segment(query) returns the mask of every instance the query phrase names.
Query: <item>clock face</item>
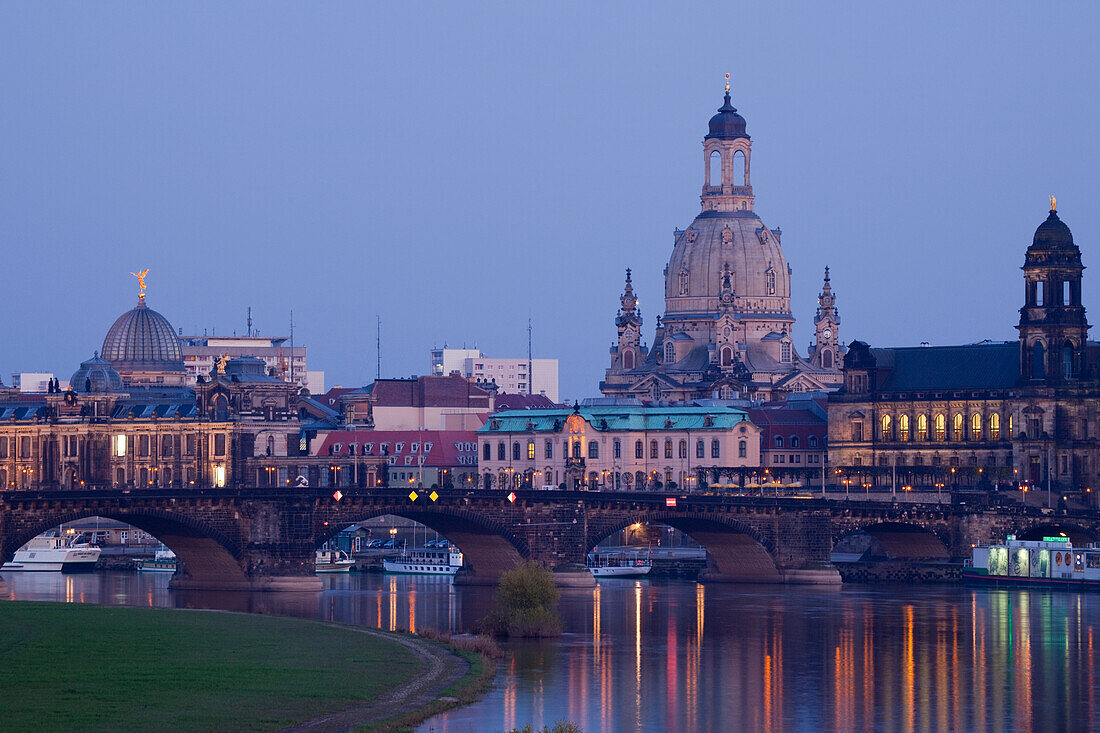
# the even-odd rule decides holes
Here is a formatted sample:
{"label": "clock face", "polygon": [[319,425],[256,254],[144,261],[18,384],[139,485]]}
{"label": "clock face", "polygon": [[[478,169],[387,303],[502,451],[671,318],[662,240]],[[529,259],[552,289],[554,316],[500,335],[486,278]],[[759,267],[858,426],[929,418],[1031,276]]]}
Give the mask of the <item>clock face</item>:
{"label": "clock face", "polygon": [[829,339],[832,337],[832,333],[831,329],[826,329],[823,333],[823,335],[825,339]]}

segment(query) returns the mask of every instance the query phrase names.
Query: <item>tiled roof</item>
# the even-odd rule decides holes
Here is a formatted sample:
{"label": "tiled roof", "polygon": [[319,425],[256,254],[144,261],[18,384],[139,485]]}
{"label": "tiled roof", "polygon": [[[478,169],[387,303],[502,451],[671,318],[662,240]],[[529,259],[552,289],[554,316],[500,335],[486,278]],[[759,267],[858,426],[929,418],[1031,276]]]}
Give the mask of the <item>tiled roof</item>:
{"label": "tiled roof", "polygon": [[494,403],[497,411],[513,409],[556,409],[558,405],[544,395],[530,395],[501,393],[497,395]]}
{"label": "tiled roof", "polygon": [[[598,431],[615,430],[678,430],[727,429],[749,418],[744,410],[733,408],[682,406],[676,407],[596,406],[584,406],[577,412]],[[527,410],[499,412],[492,416],[489,423],[481,428],[477,433],[484,434],[531,431],[536,432],[557,432],[563,428],[566,420],[574,411],[568,409],[549,410]]]}
{"label": "tiled roof", "polygon": [[477,439],[475,431],[335,431],[327,434],[316,455],[327,456],[332,448],[332,455],[349,456],[353,445],[357,454],[372,456],[388,456],[393,466],[418,466],[420,456],[424,457],[424,467],[449,467],[463,465],[477,465]]}
{"label": "tiled roof", "polygon": [[875,359],[879,378],[877,387],[881,392],[983,389],[1011,389],[1019,379],[1019,342],[1004,342],[939,347],[874,348],[870,350]]}

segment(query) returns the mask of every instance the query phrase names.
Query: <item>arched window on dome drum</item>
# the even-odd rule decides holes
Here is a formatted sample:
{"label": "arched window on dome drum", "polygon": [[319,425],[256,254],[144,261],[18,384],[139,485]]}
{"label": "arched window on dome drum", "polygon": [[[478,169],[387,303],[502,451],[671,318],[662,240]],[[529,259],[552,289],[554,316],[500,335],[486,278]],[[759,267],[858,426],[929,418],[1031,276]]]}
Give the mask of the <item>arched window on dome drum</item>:
{"label": "arched window on dome drum", "polygon": [[733,352],[732,347],[726,346],[721,349],[721,358],[720,360],[721,366],[725,367],[732,366],[733,358]]}
{"label": "arched window on dome drum", "polygon": [[766,295],[775,295],[775,275],[774,271],[769,269],[766,274]]}
{"label": "arched window on dome drum", "polygon": [[747,160],[745,155],[741,150],[734,153],[732,164],[732,172],[733,178],[731,183],[735,186],[745,186],[747,177]]}
{"label": "arched window on dome drum", "polygon": [[970,438],[973,441],[978,441],[982,440],[982,417],[980,413],[975,413],[971,415]]}
{"label": "arched window on dome drum", "polygon": [[833,365],[833,361],[832,354],[831,350],[825,349],[822,353],[822,358],[821,362],[823,368],[831,369]]}
{"label": "arched window on dome drum", "polygon": [[996,441],[1000,439],[1000,419],[998,413],[992,413],[989,419],[989,434],[990,440]]}
{"label": "arched window on dome drum", "polygon": [[689,284],[690,278],[688,270],[685,268],[681,268],[678,277],[679,295],[684,296],[688,294],[689,290]]}
{"label": "arched window on dome drum", "polygon": [[717,187],[722,185],[722,154],[718,151],[713,151],[708,158],[707,185]]}
{"label": "arched window on dome drum", "polygon": [[635,357],[633,349],[626,349],[623,353],[622,361],[624,370],[632,370],[635,366]]}

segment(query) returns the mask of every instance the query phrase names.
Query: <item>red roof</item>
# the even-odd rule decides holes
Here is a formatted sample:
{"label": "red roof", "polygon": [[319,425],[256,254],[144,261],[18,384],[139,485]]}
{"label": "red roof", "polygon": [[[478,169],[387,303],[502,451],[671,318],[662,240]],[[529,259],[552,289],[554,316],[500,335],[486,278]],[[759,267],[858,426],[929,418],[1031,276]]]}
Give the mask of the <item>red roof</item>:
{"label": "red roof", "polygon": [[317,455],[350,456],[353,444],[356,454],[371,456],[388,456],[392,465],[401,466],[418,466],[420,456],[426,456],[423,465],[433,467],[474,466],[477,462],[477,435],[475,431],[335,431],[328,434],[319,449]]}
{"label": "red roof", "polygon": [[421,376],[414,379],[378,379],[367,390],[376,406],[447,407],[481,407],[488,409],[490,396],[488,392],[460,375],[453,374],[442,376]]}
{"label": "red roof", "polygon": [[495,411],[523,409],[552,409],[557,408],[560,406],[542,394],[535,395],[513,394],[503,393],[497,395],[495,401]]}

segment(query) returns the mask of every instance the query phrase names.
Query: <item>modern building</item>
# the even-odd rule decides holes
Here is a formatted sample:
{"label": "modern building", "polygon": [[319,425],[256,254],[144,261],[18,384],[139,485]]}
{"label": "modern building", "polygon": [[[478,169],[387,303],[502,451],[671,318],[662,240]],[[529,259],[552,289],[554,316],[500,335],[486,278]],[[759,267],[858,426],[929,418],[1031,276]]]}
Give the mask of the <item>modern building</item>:
{"label": "modern building", "polygon": [[444,348],[431,351],[431,374],[436,375],[448,375],[455,372],[479,382],[496,385],[497,391],[534,395],[543,394],[555,403],[559,400],[558,359],[515,357],[488,357],[477,349],[460,349]]}
{"label": "modern building", "polygon": [[477,460],[477,439],[475,431],[406,430],[402,431],[335,431],[318,437],[313,454],[320,457],[360,456],[382,458],[384,470],[379,472],[379,477],[389,487],[407,487],[415,489],[434,486],[445,488],[465,487],[476,488],[478,479]]}
{"label": "modern building", "polygon": [[720,404],[649,407],[636,404],[575,405],[573,409],[519,410],[495,413],[478,432],[479,464],[482,488],[536,488],[544,486],[606,490],[655,490],[662,487],[690,490],[730,479],[732,470],[760,465],[760,431],[743,409]]}
{"label": "modern building", "polygon": [[189,384],[195,384],[199,375],[209,374],[218,360],[223,358],[252,357],[262,359],[268,373],[308,389],[312,395],[324,392],[324,371],[309,371],[307,361],[307,346],[291,346],[289,337],[233,336],[229,337],[179,336]]}
{"label": "modern building", "polygon": [[1052,203],[1048,218],[1038,227],[1024,258],[1024,301],[1019,311],[1018,340],[943,347],[872,348],[859,340],[851,344],[844,364],[844,388],[829,397],[829,455],[837,478],[877,487],[1018,486],[1047,489],[1090,501],[1100,483],[1100,344],[1087,340],[1088,325],[1081,297],[1083,259],[1068,227],[1060,220]]}
{"label": "modern building", "polygon": [[[12,374],[12,386],[22,391],[30,393],[37,392],[47,392],[50,388],[50,382],[55,379],[55,374],[47,372],[22,372]],[[69,384],[67,381],[61,381],[58,386],[63,390],[68,388]]]}
{"label": "modern building", "polygon": [[750,176],[751,143],[744,118],[732,107],[728,87],[723,105],[711,119],[703,145],[704,170],[700,213],[686,229],[673,231],[674,245],[665,270],[665,315],[658,316],[651,348],[642,339],[643,322],[628,269],[616,321],[617,339],[611,346],[611,363],[599,388],[607,396],[667,401],[738,397],[757,400],[776,400],[789,393],[837,388],[844,354],[839,339],[839,316],[826,269],[815,325],[815,340],[806,359],[799,355],[794,343],[791,305],[791,271],[781,245],[782,230],[766,226],[756,211]]}

